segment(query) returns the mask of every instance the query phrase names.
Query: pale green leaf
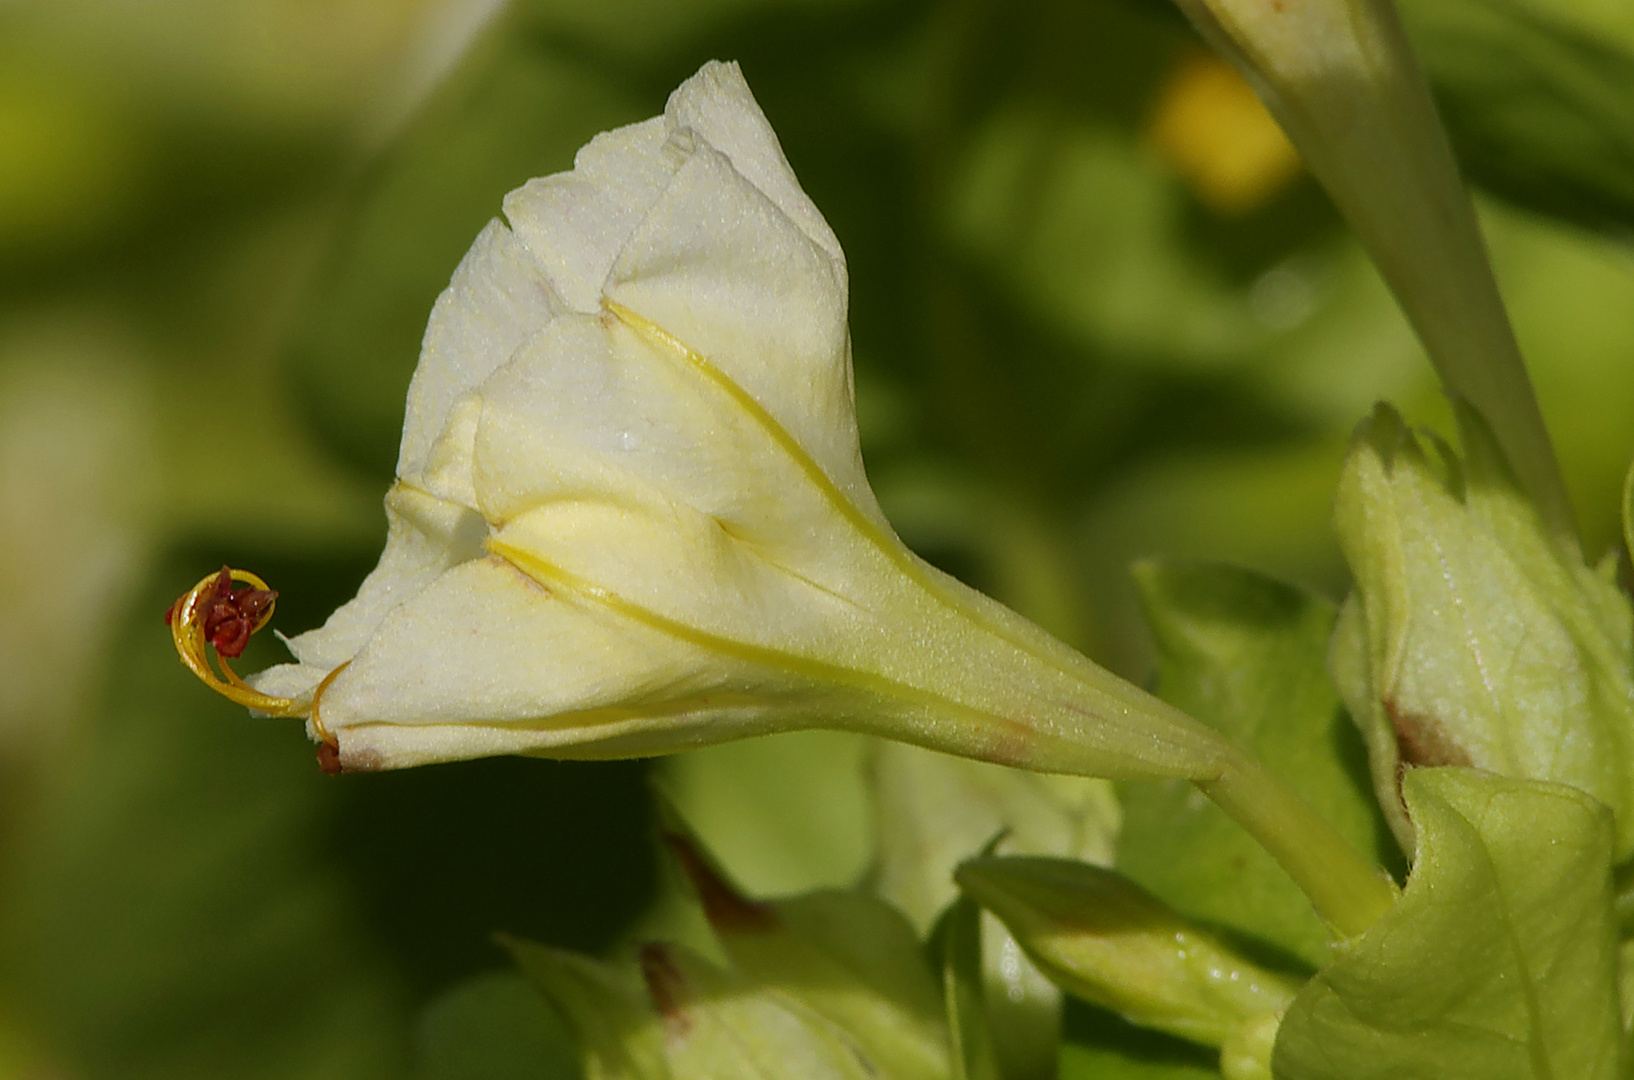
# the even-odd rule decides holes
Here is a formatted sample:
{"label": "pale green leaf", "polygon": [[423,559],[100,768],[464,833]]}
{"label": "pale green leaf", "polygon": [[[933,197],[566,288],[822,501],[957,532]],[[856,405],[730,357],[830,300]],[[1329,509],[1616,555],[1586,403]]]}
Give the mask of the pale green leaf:
{"label": "pale green leaf", "polygon": [[1618,1075],[1620,1040],[1616,939],[1611,907],[1612,821],[1607,809],[1573,787],[1511,779],[1457,767],[1410,770],[1402,787],[1419,836],[1418,858],[1401,900],[1369,933],[1352,943],[1300,993],[1284,1018],[1274,1060],[1278,1076],[1290,1080],[1399,1080],[1405,1076],[1456,1080],[1609,1080]]}
{"label": "pale green leaf", "polygon": [[1067,860],[1030,857],[984,857],[962,865],[957,879],[967,895],[1001,918],[1040,968],[1067,991],[1119,1013],[1131,1022],[1215,1047],[1238,1039],[1242,1030],[1282,1011],[1293,997],[1294,985],[1288,978],[1260,967],[1174,913],[1166,905],[1116,872]]}

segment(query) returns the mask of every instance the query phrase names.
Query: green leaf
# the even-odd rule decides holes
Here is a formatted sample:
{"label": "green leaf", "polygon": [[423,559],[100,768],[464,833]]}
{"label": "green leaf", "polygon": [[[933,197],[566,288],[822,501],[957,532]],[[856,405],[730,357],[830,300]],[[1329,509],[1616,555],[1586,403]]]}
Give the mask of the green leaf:
{"label": "green leaf", "polygon": [[983,857],[960,866],[957,879],[965,894],[1001,919],[1044,972],[1067,991],[1115,1011],[1133,1023],[1216,1047],[1237,1039],[1244,1028],[1281,1012],[1292,999],[1295,986],[1289,979],[1259,967],[1177,915],[1164,904],[1116,872],[1067,860],[1030,857]]}
{"label": "green leaf", "polygon": [[517,973],[497,972],[471,977],[443,992],[422,1011],[414,1037],[414,1080],[578,1080],[581,1075],[574,1046],[560,1016],[552,1009],[538,990]]}
{"label": "green leaf", "polygon": [[[1634,79],[1634,19],[1594,18],[1595,5],[1516,0],[1405,0],[1400,9],[1432,85],[1455,148],[1472,181],[1528,208],[1593,227],[1634,224],[1634,96],[1627,91]],[[1623,5],[1597,5],[1608,15]]]}
{"label": "green leaf", "polygon": [[1447,1080],[1610,1080],[1617,1075],[1621,1032],[1617,982],[1617,946],[1611,907],[1612,821],[1607,809],[1576,789],[1558,784],[1508,779],[1460,768],[1424,768],[1409,771],[1402,787],[1419,836],[1419,856],[1400,902],[1369,933],[1351,944],[1299,994],[1283,1021],[1273,1062],[1284,1080],[1391,1080],[1421,1076]]}
{"label": "green leaf", "polygon": [[[1328,680],[1324,661],[1335,614],[1330,605],[1298,589],[1247,571],[1213,564],[1147,562],[1135,570],[1159,653],[1158,694],[1258,756],[1269,770],[1288,783],[1361,852],[1378,851],[1384,832],[1366,793],[1361,749]],[[1184,784],[1123,784],[1124,824],[1117,867],[1189,918],[1226,927],[1277,946],[1314,967],[1326,961],[1329,934],[1302,893],[1264,851],[1221,812]]]}

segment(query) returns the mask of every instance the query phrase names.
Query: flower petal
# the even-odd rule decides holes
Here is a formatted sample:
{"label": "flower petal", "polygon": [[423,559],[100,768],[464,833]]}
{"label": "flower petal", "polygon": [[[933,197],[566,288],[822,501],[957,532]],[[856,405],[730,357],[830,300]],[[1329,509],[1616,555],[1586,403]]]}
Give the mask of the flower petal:
{"label": "flower petal", "polygon": [[709,62],[672,94],[666,106],[665,118],[676,127],[694,130],[710,145],[730,159],[735,169],[804,231],[811,240],[829,253],[844,271],[844,258],[840,244],[814,203],[801,188],[782,151],[780,143],[735,63]]}
{"label": "flower petal", "polygon": [[300,698],[307,696],[326,674],[352,658],[374,634],[385,615],[406,599],[419,593],[451,567],[482,556],[488,526],[476,512],[401,484],[392,487],[385,500],[389,531],[386,547],[379,564],[368,576],[356,597],[333,613],[322,627],[285,641],[299,663],[273,667],[247,680],[259,691],[277,697]]}
{"label": "flower petal", "polygon": [[699,726],[751,735],[789,726],[790,717],[806,716],[814,722],[820,707],[833,701],[832,691],[755,663],[709,650],[584,598],[546,589],[500,559],[486,558],[459,565],[385,616],[368,643],[327,689],[321,700],[323,724],[337,739],[346,769],[393,768],[439,760],[535,751],[570,757],[617,757],[671,750],[697,741]]}
{"label": "flower petal", "polygon": [[483,229],[434,306],[422,344],[421,357],[410,386],[397,472],[400,477],[415,478],[426,468],[434,444],[443,435],[453,404],[499,368],[528,337],[567,308],[528,249],[501,223],[493,220]]}
{"label": "flower petal", "polygon": [[599,135],[576,154],[574,171],[532,180],[506,196],[502,204],[507,221],[571,309],[590,314],[599,310],[603,283],[624,243],[694,149],[691,136],[677,134],[661,117]]}
{"label": "flower petal", "polygon": [[694,154],[627,244],[607,280],[606,297],[657,327],[702,359],[766,411],[818,465],[851,502],[883,524],[862,470],[851,385],[844,265],[804,234],[768,197],[750,184],[725,156],[703,146]]}

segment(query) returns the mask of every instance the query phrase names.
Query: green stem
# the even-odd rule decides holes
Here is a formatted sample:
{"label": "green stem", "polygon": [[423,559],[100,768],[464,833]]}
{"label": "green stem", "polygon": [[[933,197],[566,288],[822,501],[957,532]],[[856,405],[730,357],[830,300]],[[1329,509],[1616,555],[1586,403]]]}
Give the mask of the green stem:
{"label": "green stem", "polygon": [[1397,891],[1384,872],[1361,857],[1341,834],[1314,812],[1304,800],[1251,757],[1233,749],[1217,779],[1196,781],[1198,788],[1241,825],[1274,857],[1310,900],[1318,913],[1342,939],[1360,936],[1394,905]]}
{"label": "green stem", "polygon": [[1560,543],[1575,551],[1578,539],[1563,477],[1488,260],[1480,227],[1425,80],[1391,0],[1307,0],[1290,4],[1252,0],[1177,0],[1206,38],[1237,66],[1271,110],[1361,240],[1415,328],[1447,392],[1470,401],[1491,426],[1509,462]]}

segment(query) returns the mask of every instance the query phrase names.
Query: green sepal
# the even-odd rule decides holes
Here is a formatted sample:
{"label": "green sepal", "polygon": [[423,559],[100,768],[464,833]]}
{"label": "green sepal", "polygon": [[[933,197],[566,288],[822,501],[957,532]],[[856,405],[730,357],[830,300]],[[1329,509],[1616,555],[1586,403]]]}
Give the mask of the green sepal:
{"label": "green sepal", "polygon": [[1400,901],[1370,932],[1352,942],[1300,992],[1283,1019],[1274,1055],[1275,1075],[1283,1080],[1393,1080],[1419,1076],[1448,1080],[1613,1080],[1619,1073],[1621,1039],[1611,878],[1613,824],[1607,808],[1573,787],[1456,768],[1422,768],[1408,771],[1402,789],[1419,836],[1417,861]]}
{"label": "green sepal", "polygon": [[931,939],[931,952],[939,958],[945,1014],[952,1045],[950,1079],[955,1080],[999,1080],[1001,1075],[985,1002],[981,923],[982,911],[973,901],[962,896],[949,906],[938,921]]}
{"label": "green sepal", "polygon": [[1634,611],[1607,567],[1592,570],[1576,552],[1563,550],[1515,481],[1485,423],[1466,403],[1454,400],[1464,458],[1432,437],[1418,438],[1391,407],[1381,404],[1358,431],[1341,477],[1334,514],[1339,538],[1357,585],[1335,633],[1331,659],[1336,683],[1365,734],[1377,797],[1406,849],[1412,851],[1412,827],[1396,791],[1402,765],[1468,765],[1504,775],[1570,783],[1610,806],[1616,815],[1619,859],[1634,851]]}
{"label": "green sepal", "polygon": [[1132,1023],[1215,1047],[1230,1043],[1233,1063],[1252,1054],[1254,1045],[1263,1045],[1268,1067],[1270,1042],[1247,1035],[1269,1016],[1273,1032],[1276,1018],[1292,999],[1298,983],[1251,962],[1209,934],[1197,928],[1133,882],[1113,871],[1073,861],[1030,857],[988,857],[966,863],[957,874],[964,893],[1002,920],[1036,964],[1065,990],[1118,1013]]}

